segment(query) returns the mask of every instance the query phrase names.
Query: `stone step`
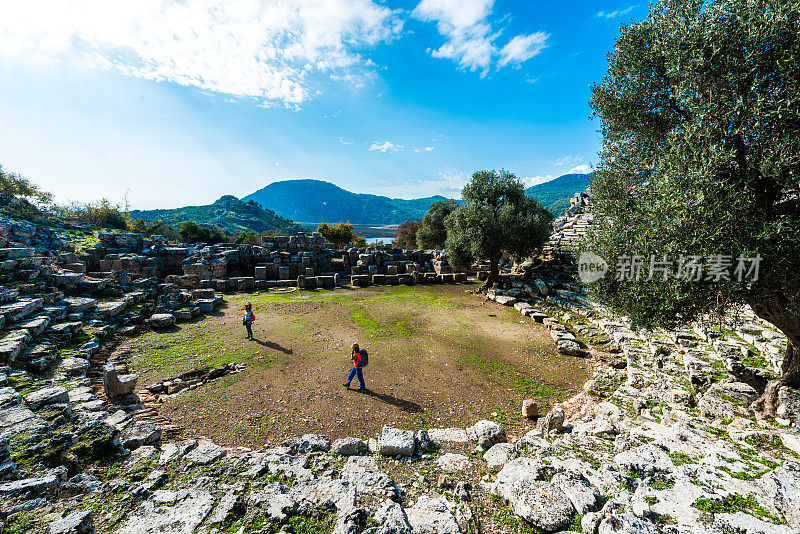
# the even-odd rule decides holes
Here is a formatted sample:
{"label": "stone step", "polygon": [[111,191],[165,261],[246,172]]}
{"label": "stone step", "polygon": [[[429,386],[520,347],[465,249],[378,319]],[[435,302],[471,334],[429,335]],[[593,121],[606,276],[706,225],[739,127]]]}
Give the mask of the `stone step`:
{"label": "stone step", "polygon": [[32,337],[35,337],[41,334],[49,325],[51,321],[50,317],[43,315],[39,315],[20,325],[20,328],[25,329],[29,331]]}
{"label": "stone step", "polygon": [[24,349],[31,340],[31,334],[26,330],[16,330],[9,333],[0,340],[0,361],[9,362],[14,361],[16,358]]}
{"label": "stone step", "polygon": [[95,317],[102,319],[106,319],[118,315],[128,308],[128,302],[124,301],[112,301],[100,302],[95,309]]}
{"label": "stone step", "polygon": [[31,248],[0,248],[0,260],[9,259],[18,259],[32,257],[35,255],[35,250]]}
{"label": "stone step", "polygon": [[86,297],[70,297],[63,299],[60,304],[66,305],[67,313],[81,313],[95,308],[98,300]]}
{"label": "stone step", "polygon": [[0,306],[0,315],[4,316],[7,323],[12,323],[17,322],[39,310],[44,305],[44,299],[40,298],[35,298],[31,299],[25,299]]}

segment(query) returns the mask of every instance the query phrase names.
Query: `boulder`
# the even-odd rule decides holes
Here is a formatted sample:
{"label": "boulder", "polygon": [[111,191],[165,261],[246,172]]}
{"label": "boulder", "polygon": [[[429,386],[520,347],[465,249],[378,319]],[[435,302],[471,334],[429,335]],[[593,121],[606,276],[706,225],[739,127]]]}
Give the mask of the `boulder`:
{"label": "boulder", "polygon": [[422,495],[414,506],[405,510],[409,523],[411,526],[414,534],[461,534],[461,530],[456,519],[451,512],[446,501],[443,497],[436,498],[425,495]]}
{"label": "boulder", "polygon": [[143,446],[152,444],[156,442],[161,438],[162,430],[154,425],[141,421],[137,421],[132,425],[124,429],[120,435],[120,440],[123,446],[130,450],[136,449]]}
{"label": "boulder", "polygon": [[126,395],[133,392],[136,386],[138,376],[134,374],[122,375],[118,375],[117,371],[112,363],[106,363],[103,368],[103,382],[106,395],[109,399],[112,399]]}
{"label": "boulder", "polygon": [[486,420],[481,420],[474,425],[466,429],[467,434],[470,440],[476,442],[485,449],[489,449],[493,444],[505,442],[507,441],[505,429],[498,423]]}
{"label": "boulder", "polygon": [[574,340],[565,338],[562,338],[557,341],[557,348],[558,352],[565,355],[576,356],[580,356],[583,352],[578,342]]}
{"label": "boulder", "polygon": [[546,466],[529,458],[518,458],[506,464],[498,475],[496,483],[492,489],[492,493],[499,495],[508,501],[515,514],[521,517],[536,527],[549,532],[563,529],[571,523],[575,510],[569,498],[556,484],[546,481],[547,475],[552,470]]}
{"label": "boulder", "polygon": [[159,314],[154,314],[150,317],[149,322],[151,328],[156,329],[164,329],[168,328],[172,326],[176,323],[176,319],[173,314],[165,313],[157,313]]}
{"label": "boulder", "polygon": [[92,510],[73,512],[61,520],[53,521],[48,525],[47,534],[94,534],[95,531]]}
{"label": "boulder", "polygon": [[296,443],[296,449],[298,453],[319,452],[328,452],[331,448],[331,442],[326,436],[314,434],[304,434]]}
{"label": "boulder", "polygon": [[546,436],[552,431],[561,432],[563,425],[565,416],[563,410],[560,408],[554,408],[544,417],[540,419],[537,424],[537,429],[542,435]]}
{"label": "boulder", "polygon": [[384,456],[395,456],[399,455],[406,456],[413,456],[415,451],[415,434],[411,431],[398,429],[388,426],[384,426],[378,443],[379,449],[379,453]]}
{"label": "boulder", "polygon": [[354,456],[366,454],[370,451],[366,442],[361,439],[350,437],[335,440],[332,445],[331,452],[343,456]]}
{"label": "boulder", "polygon": [[522,401],[522,416],[528,418],[534,418],[538,417],[538,407],[534,399],[526,399]]}
{"label": "boulder", "polygon": [[388,499],[379,507],[374,516],[379,525],[378,530],[378,534],[412,534],[412,528],[405,511],[401,505]]}
{"label": "boulder", "polygon": [[417,454],[422,454],[426,453],[433,452],[438,449],[438,444],[433,441],[430,437],[428,431],[424,430],[419,430],[415,436],[416,446],[416,450]]}
{"label": "boulder", "polygon": [[510,461],[517,457],[516,447],[509,443],[499,443],[494,445],[485,453],[483,457],[489,468],[494,468],[501,467]]}
{"label": "boulder", "polygon": [[212,463],[226,456],[227,452],[225,449],[211,442],[204,442],[183,457],[191,464],[204,465]]}
{"label": "boulder", "polygon": [[601,495],[597,488],[593,487],[587,479],[580,473],[576,471],[566,471],[554,474],[551,483],[561,489],[570,501],[578,514],[583,515],[589,512],[596,511],[599,503]]}

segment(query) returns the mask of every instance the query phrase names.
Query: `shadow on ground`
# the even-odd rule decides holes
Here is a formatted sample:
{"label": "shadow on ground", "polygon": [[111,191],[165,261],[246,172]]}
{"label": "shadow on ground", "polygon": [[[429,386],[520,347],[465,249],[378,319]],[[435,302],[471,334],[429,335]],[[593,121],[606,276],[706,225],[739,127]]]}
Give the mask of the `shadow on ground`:
{"label": "shadow on ground", "polygon": [[359,393],[370,396],[382,402],[395,406],[404,412],[413,413],[423,413],[424,411],[423,407],[415,402],[406,400],[387,394],[377,392],[369,389],[365,389],[359,392]]}

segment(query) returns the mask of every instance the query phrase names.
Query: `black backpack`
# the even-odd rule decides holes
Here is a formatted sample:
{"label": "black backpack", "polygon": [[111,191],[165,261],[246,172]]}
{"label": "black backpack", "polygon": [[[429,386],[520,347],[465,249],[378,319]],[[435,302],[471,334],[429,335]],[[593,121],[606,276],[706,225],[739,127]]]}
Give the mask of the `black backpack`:
{"label": "black backpack", "polygon": [[360,349],[361,359],[361,367],[366,367],[368,364],[368,352],[364,349]]}

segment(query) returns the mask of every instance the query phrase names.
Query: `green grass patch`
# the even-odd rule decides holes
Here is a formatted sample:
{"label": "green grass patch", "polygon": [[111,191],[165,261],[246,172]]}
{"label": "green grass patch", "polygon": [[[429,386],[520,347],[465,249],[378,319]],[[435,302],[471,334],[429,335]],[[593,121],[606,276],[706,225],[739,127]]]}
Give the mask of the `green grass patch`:
{"label": "green grass patch", "polygon": [[732,513],[742,512],[756,517],[760,519],[769,521],[775,524],[780,524],[780,520],[774,515],[760,505],[758,503],[754,495],[751,494],[746,497],[736,494],[717,500],[713,500],[706,498],[700,498],[691,505],[698,510],[711,514],[724,513]]}

